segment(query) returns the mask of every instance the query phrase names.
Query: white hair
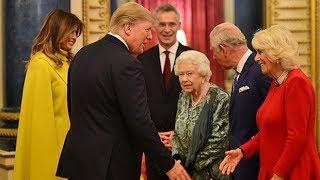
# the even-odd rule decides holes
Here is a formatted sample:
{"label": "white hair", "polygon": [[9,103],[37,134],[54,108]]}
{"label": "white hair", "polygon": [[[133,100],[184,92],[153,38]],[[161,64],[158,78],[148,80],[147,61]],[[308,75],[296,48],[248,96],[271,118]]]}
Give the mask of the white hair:
{"label": "white hair", "polygon": [[174,67],[175,75],[179,76],[179,66],[184,63],[190,63],[196,66],[196,69],[199,74],[204,77],[206,81],[209,81],[210,77],[211,77],[212,73],[210,69],[210,62],[205,54],[195,50],[187,50],[189,51],[185,51],[178,56],[180,57],[177,57],[176,62]]}

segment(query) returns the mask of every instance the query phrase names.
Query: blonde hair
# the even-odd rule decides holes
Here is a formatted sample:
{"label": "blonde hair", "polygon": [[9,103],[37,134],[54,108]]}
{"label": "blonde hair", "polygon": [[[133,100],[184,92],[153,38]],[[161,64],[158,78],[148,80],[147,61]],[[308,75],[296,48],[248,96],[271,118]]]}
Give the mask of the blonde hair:
{"label": "blonde hair", "polygon": [[297,61],[298,51],[298,44],[292,33],[288,29],[283,26],[279,25],[274,25],[266,29],[258,31],[254,36],[252,40],[252,44],[255,49],[263,52],[269,60],[273,63],[280,63],[281,67],[287,70],[291,70],[300,66]]}
{"label": "blonde hair", "polygon": [[174,67],[175,75],[179,76],[179,69],[178,71],[179,66],[183,63],[190,63],[196,66],[197,71],[200,75],[204,77],[206,81],[210,81],[209,80],[212,74],[210,67],[210,62],[206,55],[198,51],[194,50],[190,50],[182,52],[178,57],[177,56],[176,62]]}
{"label": "blonde hair", "polygon": [[[31,52],[31,56],[40,51],[41,51],[54,61],[57,67],[61,67],[63,63],[61,59],[55,55],[56,52],[64,54],[61,49],[61,44],[75,29],[78,37],[81,33],[83,28],[83,24],[79,18],[73,14],[64,11],[60,9],[56,9],[49,12],[44,21],[39,33],[37,35],[34,40]],[[67,57],[69,63],[72,59],[73,55],[69,50]]]}
{"label": "blonde hair", "polygon": [[109,31],[113,33],[118,33],[120,28],[124,25],[128,23],[134,23],[140,20],[147,20],[152,22],[155,20],[154,19],[150,12],[145,8],[139,4],[138,4],[134,2],[127,2],[129,3],[125,3],[118,8],[113,14],[111,18],[109,27]]}
{"label": "blonde hair", "polygon": [[221,50],[219,46],[221,44],[223,44],[233,48],[239,45],[246,45],[247,43],[246,39],[244,35],[238,27],[231,23],[227,22],[223,23],[222,23],[213,28],[213,29],[210,33],[209,38],[210,36],[210,43],[211,49],[216,49],[214,50],[219,51]]}

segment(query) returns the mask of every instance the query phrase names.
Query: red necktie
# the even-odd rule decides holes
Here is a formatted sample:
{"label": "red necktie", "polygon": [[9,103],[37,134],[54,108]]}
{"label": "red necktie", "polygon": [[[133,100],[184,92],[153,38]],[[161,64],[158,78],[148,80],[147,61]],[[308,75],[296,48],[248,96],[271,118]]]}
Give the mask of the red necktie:
{"label": "red necktie", "polygon": [[163,73],[163,84],[166,92],[168,90],[170,78],[171,70],[169,55],[170,51],[166,51],[168,50],[164,51],[165,55],[165,61]]}

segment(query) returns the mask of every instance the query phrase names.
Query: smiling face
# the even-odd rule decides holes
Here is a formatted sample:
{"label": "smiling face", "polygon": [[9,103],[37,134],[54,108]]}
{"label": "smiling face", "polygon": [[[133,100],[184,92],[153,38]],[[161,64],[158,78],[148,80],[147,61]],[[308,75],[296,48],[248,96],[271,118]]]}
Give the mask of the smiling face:
{"label": "smiling face", "polygon": [[151,32],[152,22],[151,22],[147,20],[142,20],[130,25],[130,32],[131,40],[132,41],[128,42],[128,45],[130,52],[136,55],[143,53],[147,43],[151,40],[152,36]]}
{"label": "smiling face", "polygon": [[157,17],[155,28],[156,28],[158,38],[160,45],[167,49],[174,45],[177,40],[176,37],[177,32],[180,28],[180,24],[181,24],[178,20],[177,14],[173,11],[163,12],[159,11],[157,15],[156,17]]}
{"label": "smiling face", "polygon": [[272,76],[273,70],[274,70],[276,65],[270,61],[263,51],[259,50],[257,50],[257,53],[255,59],[260,66],[261,68],[262,73],[269,76],[270,77],[274,77]]}
{"label": "smiling face", "polygon": [[202,83],[203,82],[205,81],[204,77],[200,75],[197,71],[196,65],[193,64],[188,62],[182,62],[178,67],[178,72],[179,80],[181,87],[184,90],[182,91],[188,92],[192,94],[196,93],[200,91],[200,87]]}
{"label": "smiling face", "polygon": [[77,35],[76,30],[73,30],[70,34],[65,37],[60,44],[61,48],[62,49],[66,51],[70,51],[75,43],[77,38]]}

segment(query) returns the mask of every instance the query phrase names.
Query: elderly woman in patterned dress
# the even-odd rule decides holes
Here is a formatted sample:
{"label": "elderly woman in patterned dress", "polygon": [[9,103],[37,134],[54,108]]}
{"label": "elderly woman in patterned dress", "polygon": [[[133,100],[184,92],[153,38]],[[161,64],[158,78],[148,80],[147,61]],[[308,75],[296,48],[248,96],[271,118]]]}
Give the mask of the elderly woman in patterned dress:
{"label": "elderly woman in patterned dress", "polygon": [[209,82],[211,74],[209,59],[202,53],[194,50],[190,50],[182,53],[177,59],[174,69],[177,76],[179,76],[179,81],[183,91],[180,95],[178,102],[178,106],[176,118],[175,134],[173,140],[173,146],[172,153],[175,158],[181,160],[194,180],[199,179],[203,180],[208,179],[228,179],[228,177],[221,174],[219,170],[219,163],[223,160],[224,152],[228,147],[228,130],[229,126],[228,121],[229,97],[228,94],[215,85]]}

